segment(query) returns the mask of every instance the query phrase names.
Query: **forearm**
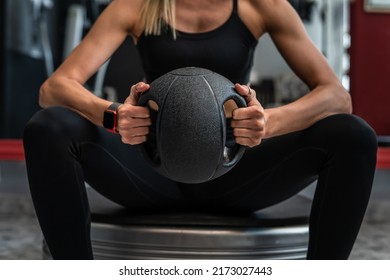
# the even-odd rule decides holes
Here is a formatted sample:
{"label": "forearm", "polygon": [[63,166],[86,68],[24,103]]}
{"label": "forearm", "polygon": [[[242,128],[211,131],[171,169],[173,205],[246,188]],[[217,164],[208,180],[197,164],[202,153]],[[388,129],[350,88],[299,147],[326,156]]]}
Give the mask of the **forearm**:
{"label": "forearm", "polygon": [[63,106],[75,111],[97,125],[102,125],[103,114],[104,110],[108,107],[111,102],[98,97],[89,91],[81,84],[74,80],[63,78],[57,79],[50,79],[43,84],[40,90],[39,101],[40,106],[44,108],[52,106]]}
{"label": "forearm", "polygon": [[320,86],[311,91],[310,93],[291,103],[280,107],[267,109],[265,110],[266,126],[266,134],[264,138],[267,138],[305,129],[309,127],[325,117],[335,114],[344,113],[351,113],[351,106],[350,95],[343,89],[341,85],[333,85],[329,86]]}

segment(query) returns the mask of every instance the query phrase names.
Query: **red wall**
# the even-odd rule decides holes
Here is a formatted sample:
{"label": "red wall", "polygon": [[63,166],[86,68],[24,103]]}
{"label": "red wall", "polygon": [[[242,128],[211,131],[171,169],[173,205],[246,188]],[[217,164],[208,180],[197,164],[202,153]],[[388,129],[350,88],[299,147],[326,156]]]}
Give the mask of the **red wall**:
{"label": "red wall", "polygon": [[360,116],[364,119],[374,128],[378,135],[390,135],[390,13],[369,13],[364,10],[364,0],[356,0],[351,2],[351,47],[350,51],[351,59],[350,77],[351,81],[350,88],[355,114]]}

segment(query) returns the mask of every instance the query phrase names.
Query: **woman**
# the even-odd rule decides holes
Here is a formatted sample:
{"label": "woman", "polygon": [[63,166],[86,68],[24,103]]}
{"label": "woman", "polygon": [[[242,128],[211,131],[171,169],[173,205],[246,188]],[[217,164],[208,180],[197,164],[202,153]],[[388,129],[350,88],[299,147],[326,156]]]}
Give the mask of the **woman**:
{"label": "woman", "polygon": [[[37,113],[26,127],[24,140],[31,193],[44,236],[54,259],[91,259],[92,255],[89,233],[90,223],[88,203],[84,186],[84,181],[109,199],[137,211],[160,211],[164,209],[207,208],[211,210],[254,211],[287,199],[318,178],[310,219],[310,237],[307,259],[347,259],[355,241],[369,199],[376,162],[376,135],[363,120],[351,114],[351,99],[321,54],[309,39],[298,16],[286,0],[167,0],[163,1],[115,0],[107,7],[84,40],[48,80],[42,85],[39,102],[44,109]],[[234,82],[236,91],[247,99],[248,107],[233,110],[231,124],[235,140],[239,144],[250,147],[241,160],[230,172],[210,182],[190,185],[174,182],[155,173],[136,152],[135,144],[146,142],[151,122],[149,109],[136,106],[139,95],[148,90],[150,81],[170,70],[186,66],[196,66],[208,68],[227,77]],[[310,93],[290,104],[276,108],[264,109],[253,91],[247,85],[257,40],[265,33],[269,33],[277,47],[296,74],[309,86]],[[123,104],[115,104],[92,95],[83,85],[125,40],[126,36],[133,37],[141,56],[147,83],[140,82],[132,86],[128,97]],[[107,127],[117,131],[119,135],[107,131],[101,127],[104,113],[108,107],[117,111],[118,117],[115,127]]]}

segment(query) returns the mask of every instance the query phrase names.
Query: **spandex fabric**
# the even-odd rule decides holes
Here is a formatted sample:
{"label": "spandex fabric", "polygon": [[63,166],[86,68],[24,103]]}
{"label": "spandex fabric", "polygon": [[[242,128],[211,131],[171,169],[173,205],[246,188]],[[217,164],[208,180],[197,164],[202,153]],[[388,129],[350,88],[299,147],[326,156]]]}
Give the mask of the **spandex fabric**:
{"label": "spandex fabric", "polygon": [[375,133],[363,120],[353,115],[334,115],[320,121],[306,130],[264,140],[262,144],[246,151],[240,162],[228,173],[212,181],[200,184],[185,184],[177,183],[159,175],[147,165],[136,146],[130,146],[122,143],[119,135],[110,134],[103,129],[94,125],[73,111],[60,107],[52,107],[38,112],[30,121],[25,130],[24,143],[30,188],[37,215],[47,243],[54,259],[92,259],[90,240],[90,216],[84,181],[104,196],[135,211],[154,211],[192,209],[206,211],[218,211],[251,212],[281,202],[300,191],[317,178],[318,182],[311,211],[308,259],[344,259],[348,258],[362,221],[369,198],[375,169],[377,140]]}
{"label": "spandex fabric", "polygon": [[188,33],[177,30],[177,37],[175,40],[172,34],[171,28],[167,26],[162,30],[162,34],[154,36],[142,34],[138,40],[137,44],[137,48],[140,54],[145,74],[146,81],[150,82],[162,75],[170,71],[178,68],[190,66],[201,67],[209,69],[224,76],[234,83],[238,83],[245,84],[249,82],[249,76],[253,63],[253,57],[255,48],[257,44],[257,40],[241,20],[237,11],[238,5],[237,0],[233,0],[233,10],[228,20],[221,26],[211,31],[202,33]]}

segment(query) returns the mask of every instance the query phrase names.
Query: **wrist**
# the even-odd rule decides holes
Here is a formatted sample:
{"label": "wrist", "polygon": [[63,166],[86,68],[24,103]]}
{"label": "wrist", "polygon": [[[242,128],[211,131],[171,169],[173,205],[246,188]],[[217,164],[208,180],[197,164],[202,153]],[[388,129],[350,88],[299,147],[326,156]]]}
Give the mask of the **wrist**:
{"label": "wrist", "polygon": [[113,133],[117,134],[118,132],[117,128],[118,116],[118,107],[123,104],[115,102],[111,104],[110,104],[106,110],[104,111],[102,124],[105,129],[110,132]]}
{"label": "wrist", "polygon": [[278,121],[274,121],[277,119],[277,110],[276,108],[272,108],[270,109],[266,109],[264,110],[265,126],[265,134],[264,138],[270,138],[277,135],[277,133],[278,135],[276,126],[278,123]]}

